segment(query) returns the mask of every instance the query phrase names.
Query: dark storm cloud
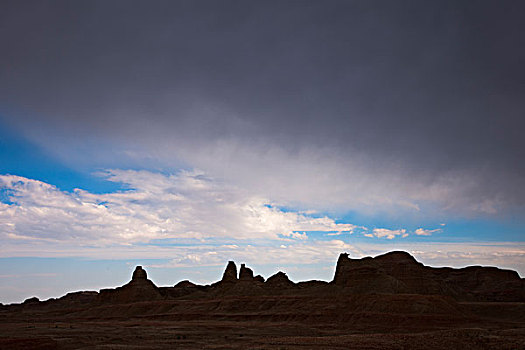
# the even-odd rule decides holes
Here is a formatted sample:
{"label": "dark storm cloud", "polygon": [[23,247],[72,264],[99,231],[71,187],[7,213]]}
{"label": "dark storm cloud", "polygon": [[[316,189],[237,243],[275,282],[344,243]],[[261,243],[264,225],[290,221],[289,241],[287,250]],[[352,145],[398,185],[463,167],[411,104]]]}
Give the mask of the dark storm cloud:
{"label": "dark storm cloud", "polygon": [[460,194],[478,200],[491,197],[508,204],[523,204],[525,181],[523,130],[525,126],[525,4],[521,1],[395,1],[209,1],[159,1],[155,2],[111,1],[3,1],[0,10],[0,102],[5,114],[27,129],[49,126],[66,129],[74,134],[118,135],[136,140],[170,137],[192,145],[230,138],[247,145],[273,145],[292,153],[307,147],[325,147],[341,158],[358,153],[376,167],[386,163],[384,171],[400,168],[406,177],[428,184],[444,173],[457,172],[476,183]]}

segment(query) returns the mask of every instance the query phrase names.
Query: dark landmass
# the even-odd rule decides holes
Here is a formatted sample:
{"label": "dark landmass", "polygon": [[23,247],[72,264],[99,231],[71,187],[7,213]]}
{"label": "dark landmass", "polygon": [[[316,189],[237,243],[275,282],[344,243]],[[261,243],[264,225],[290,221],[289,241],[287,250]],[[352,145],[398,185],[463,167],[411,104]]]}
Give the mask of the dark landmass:
{"label": "dark landmass", "polygon": [[99,292],[74,292],[57,299],[42,301],[32,297],[20,304],[0,305],[0,349],[161,349],[170,348],[193,349],[484,349],[525,349],[525,281],[514,271],[490,267],[475,266],[458,269],[428,267],[418,262],[407,252],[391,252],[374,258],[350,259],[346,253],[339,256],[333,281],[310,281],[294,283],[281,271],[266,280],[242,264],[238,272],[234,261],[228,263],[221,281],[204,287],[185,280],[172,287],[158,287],[147,278],[146,271],[138,265],[129,284],[113,289],[104,289]]}

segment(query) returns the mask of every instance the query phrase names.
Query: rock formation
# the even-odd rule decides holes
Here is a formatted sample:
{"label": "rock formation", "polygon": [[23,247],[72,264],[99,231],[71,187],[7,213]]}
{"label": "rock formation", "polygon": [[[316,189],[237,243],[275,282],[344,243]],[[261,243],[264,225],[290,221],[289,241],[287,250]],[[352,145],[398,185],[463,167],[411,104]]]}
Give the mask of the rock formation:
{"label": "rock formation", "polygon": [[134,281],[141,280],[145,280],[147,279],[147,275],[146,271],[141,267],[143,266],[137,266],[132,275],[132,280]]}
{"label": "rock formation", "polygon": [[100,300],[103,302],[122,303],[151,300],[158,300],[163,298],[163,297],[159,289],[151,280],[147,279],[147,273],[141,266],[137,266],[132,276],[132,280],[127,284],[114,290],[110,289],[105,289],[100,291]]}
{"label": "rock formation", "polygon": [[188,280],[184,280],[179,282],[173,287],[178,288],[193,288],[197,287],[197,285],[193,283]]}
{"label": "rock formation", "polygon": [[254,281],[262,283],[266,282],[265,281],[264,277],[260,275],[258,275],[254,277]]}
{"label": "rock formation", "polygon": [[394,294],[408,294],[443,295],[450,296],[458,300],[501,301],[525,301],[525,283],[515,271],[504,270],[493,267],[469,267],[460,269],[427,267],[418,262],[408,253],[396,251],[372,258],[352,259],[346,254],[341,254],[337,262],[335,274],[332,284],[342,287],[350,293],[367,294],[371,293]]}
{"label": "rock formation", "polygon": [[233,261],[229,261],[224,272],[222,279],[221,278],[221,283],[234,283],[238,281],[237,274],[237,268],[234,262]]}
{"label": "rock formation", "polygon": [[29,298],[25,300],[24,300],[23,304],[25,305],[32,304],[37,304],[41,301],[36,297],[33,297]]}
{"label": "rock formation", "polygon": [[268,278],[265,283],[265,286],[269,288],[278,290],[283,289],[288,289],[294,287],[295,285],[292,281],[291,282],[286,274],[286,273],[280,271]]}
{"label": "rock formation", "polygon": [[244,265],[246,264],[241,264],[241,267],[239,273],[239,280],[242,281],[252,281],[254,280],[254,276],[253,271],[249,268]]}

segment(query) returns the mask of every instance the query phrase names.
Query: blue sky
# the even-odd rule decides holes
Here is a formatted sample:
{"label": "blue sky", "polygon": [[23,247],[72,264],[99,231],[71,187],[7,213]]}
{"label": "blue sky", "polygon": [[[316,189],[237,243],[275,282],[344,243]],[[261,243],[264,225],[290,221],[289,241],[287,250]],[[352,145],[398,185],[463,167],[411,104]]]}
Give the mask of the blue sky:
{"label": "blue sky", "polygon": [[204,284],[218,280],[228,260],[244,263],[266,277],[280,269],[296,280],[332,278],[335,261],[342,251],[359,258],[401,248],[426,264],[440,266],[493,265],[525,273],[525,137],[525,102],[522,78],[525,72],[524,4],[518,2],[396,1],[266,1],[262,2],[170,1],[93,1],[81,3],[4,1],[1,7],[0,45],[0,303],[19,302],[31,296],[49,298],[80,289],[95,290],[125,283],[136,264],[144,265],[155,284],[172,285],[185,278]]}

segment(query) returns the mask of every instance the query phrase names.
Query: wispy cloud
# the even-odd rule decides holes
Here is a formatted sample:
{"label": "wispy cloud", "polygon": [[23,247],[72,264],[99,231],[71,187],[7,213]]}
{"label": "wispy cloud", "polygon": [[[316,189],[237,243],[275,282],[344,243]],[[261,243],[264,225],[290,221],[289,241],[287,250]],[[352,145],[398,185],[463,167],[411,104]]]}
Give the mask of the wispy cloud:
{"label": "wispy cloud", "polygon": [[437,229],[429,229],[419,228],[414,231],[414,232],[416,235],[423,236],[430,236],[434,233],[438,233],[443,231],[444,230],[439,228]]}
{"label": "wispy cloud", "polygon": [[380,228],[376,228],[374,229],[373,229],[372,233],[365,233],[364,236],[372,238],[373,237],[381,238],[394,239],[395,237],[400,236],[403,238],[407,237],[410,234],[406,233],[406,229],[390,230],[391,229]]}

